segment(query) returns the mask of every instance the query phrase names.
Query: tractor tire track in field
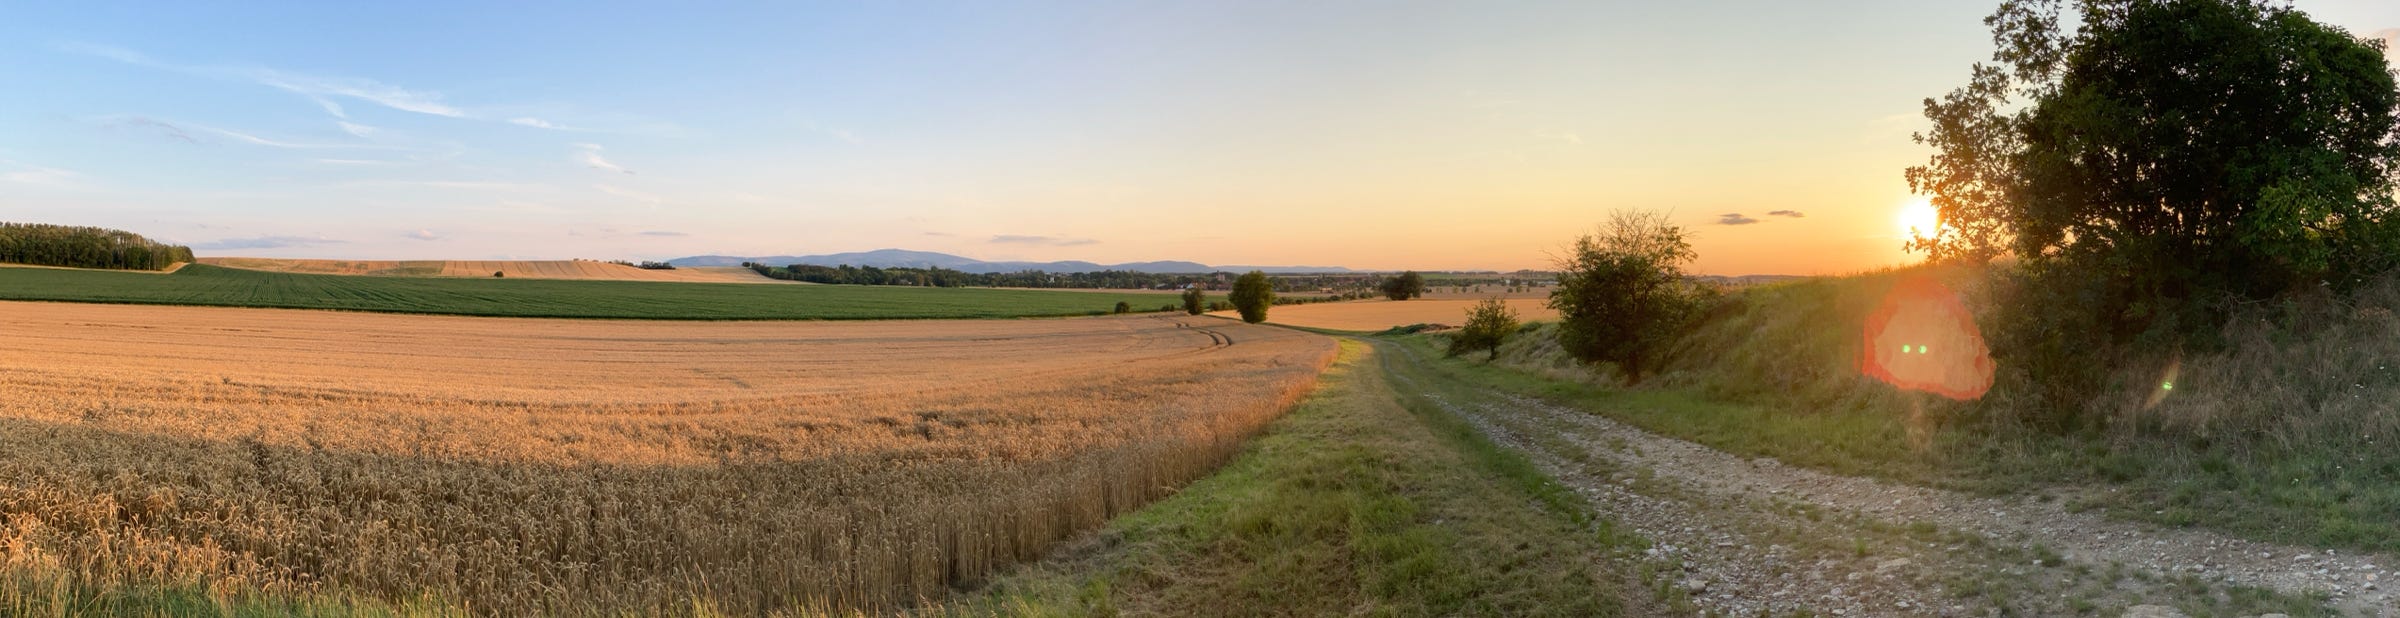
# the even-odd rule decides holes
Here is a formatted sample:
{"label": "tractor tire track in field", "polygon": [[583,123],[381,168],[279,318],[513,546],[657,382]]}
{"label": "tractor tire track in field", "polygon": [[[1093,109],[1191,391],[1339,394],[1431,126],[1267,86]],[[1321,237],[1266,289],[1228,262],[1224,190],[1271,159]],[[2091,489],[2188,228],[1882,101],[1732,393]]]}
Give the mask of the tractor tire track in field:
{"label": "tractor tire track in field", "polygon": [[1211,348],[1229,347],[1235,345],[1233,338],[1228,334],[1212,329],[1198,327],[1188,323],[1177,321],[1178,327],[1192,329],[1211,338]]}
{"label": "tractor tire track in field", "polygon": [[1677,589],[1704,612],[1733,616],[1806,614],[1848,616],[2119,615],[2146,605],[2184,608],[2196,615],[2255,616],[2279,610],[2256,589],[2314,598],[2342,615],[2400,616],[2400,598],[2388,591],[2394,558],[2253,542],[2196,529],[2171,529],[2071,510],[2061,501],[2024,497],[1989,497],[1795,468],[1767,458],[1751,459],[1635,428],[1593,413],[1523,396],[1470,386],[1460,388],[1407,345],[1379,344],[1391,384],[1403,400],[1439,408],[1472,424],[1498,444],[1517,450],[1555,479],[1585,498],[1601,518],[1632,529],[1652,543],[1642,557],[1668,574],[1656,585]]}

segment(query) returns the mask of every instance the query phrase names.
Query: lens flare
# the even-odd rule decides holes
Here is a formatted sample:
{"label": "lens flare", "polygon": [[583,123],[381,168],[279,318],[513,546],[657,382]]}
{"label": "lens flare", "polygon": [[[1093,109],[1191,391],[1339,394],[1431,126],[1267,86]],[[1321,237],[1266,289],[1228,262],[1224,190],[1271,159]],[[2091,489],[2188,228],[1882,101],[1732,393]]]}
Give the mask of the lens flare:
{"label": "lens flare", "polygon": [[[1973,318],[1957,294],[1931,277],[1917,276],[1898,283],[1866,321],[1864,354],[1860,362],[1863,373],[1903,389],[1925,391],[1960,400],[1977,399],[1990,389],[1996,369]],[[1933,353],[1927,341],[1941,344],[1943,353]],[[1896,344],[1899,354],[1889,353]]]}

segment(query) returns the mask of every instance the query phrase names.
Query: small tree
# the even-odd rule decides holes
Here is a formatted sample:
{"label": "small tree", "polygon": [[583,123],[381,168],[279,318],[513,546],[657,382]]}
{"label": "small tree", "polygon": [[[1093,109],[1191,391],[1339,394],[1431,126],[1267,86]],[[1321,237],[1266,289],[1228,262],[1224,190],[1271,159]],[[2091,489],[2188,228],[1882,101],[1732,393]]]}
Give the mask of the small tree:
{"label": "small tree", "polygon": [[1117,314],[1123,314],[1130,313],[1132,310],[1130,303],[1126,301],[1119,301],[1114,305],[1113,312]]}
{"label": "small tree", "polygon": [[1451,340],[1448,355],[1455,356],[1477,350],[1489,350],[1487,361],[1496,359],[1500,345],[1520,328],[1518,313],[1499,298],[1488,298],[1467,310],[1467,320],[1462,328]]}
{"label": "small tree", "polygon": [[1183,310],[1192,315],[1199,315],[1205,312],[1206,308],[1205,292],[1196,286],[1185,288],[1181,296]]}
{"label": "small tree", "polygon": [[495,271],[493,275],[496,278],[505,278],[505,271]]}
{"label": "small tree", "polygon": [[1685,279],[1681,267],[1696,257],[1680,227],[1672,224],[1660,213],[1645,211],[1617,211],[1597,234],[1579,238],[1570,254],[1559,263],[1558,283],[1547,303],[1562,314],[1558,340],[1567,351],[1585,362],[1615,362],[1630,380],[1637,383],[1663,349],[1697,314],[1709,292]]}
{"label": "small tree", "polygon": [[1269,307],[1273,304],[1275,296],[1271,282],[1263,272],[1254,270],[1237,278],[1229,295],[1229,299],[1244,321],[1250,323],[1260,323],[1265,321]]}
{"label": "small tree", "polygon": [[1422,296],[1427,289],[1423,275],[1413,271],[1407,271],[1402,274],[1387,278],[1382,283],[1379,289],[1388,300],[1403,301]]}

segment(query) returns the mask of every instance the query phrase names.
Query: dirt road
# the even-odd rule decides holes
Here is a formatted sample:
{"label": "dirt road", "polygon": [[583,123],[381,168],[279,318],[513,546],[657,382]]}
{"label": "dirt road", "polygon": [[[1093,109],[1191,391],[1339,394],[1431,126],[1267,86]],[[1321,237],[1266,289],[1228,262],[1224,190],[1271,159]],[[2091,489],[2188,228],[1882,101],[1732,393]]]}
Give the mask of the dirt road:
{"label": "dirt road", "polygon": [[2382,616],[2400,615],[2400,600],[2389,591],[2395,558],[2258,543],[2192,529],[2168,529],[2068,509],[2061,501],[2029,497],[1985,497],[1793,468],[1769,459],[1751,459],[1635,429],[1590,412],[1477,386],[1452,375],[1417,348],[1378,341],[1392,386],[1407,405],[1437,407],[1467,420],[1582,494],[1604,516],[1652,541],[1646,557],[1682,574],[1657,584],[1685,591],[1703,611],[1725,615],[1946,616],[2017,615],[2208,615],[2235,616],[2327,614]]}

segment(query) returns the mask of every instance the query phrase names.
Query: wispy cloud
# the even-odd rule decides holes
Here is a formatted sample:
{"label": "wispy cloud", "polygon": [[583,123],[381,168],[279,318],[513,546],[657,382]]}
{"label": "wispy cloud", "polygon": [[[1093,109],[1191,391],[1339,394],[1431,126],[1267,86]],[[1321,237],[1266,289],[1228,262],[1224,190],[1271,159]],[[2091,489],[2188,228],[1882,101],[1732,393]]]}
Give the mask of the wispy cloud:
{"label": "wispy cloud", "polygon": [[1078,238],[1068,238],[1034,235],[1004,235],[993,236],[988,242],[995,244],[1035,245],[1044,246],[1076,246],[1097,244],[1098,240]]}
{"label": "wispy cloud", "polygon": [[362,100],[393,109],[424,114],[457,118],[468,117],[466,112],[443,102],[439,92],[412,90],[362,78],[316,76],[263,68],[225,69],[260,84],[307,96],[320,102],[329,97],[339,96]]}
{"label": "wispy cloud", "polygon": [[329,114],[337,118],[346,119],[349,117],[343,107],[337,103],[324,97],[310,97],[310,99],[322,108]]}
{"label": "wispy cloud", "polygon": [[0,172],[0,183],[53,186],[66,186],[82,175],[72,171],[56,168],[20,164],[9,161],[0,161],[0,169],[15,167]]}
{"label": "wispy cloud", "polygon": [[192,244],[192,248],[198,250],[224,250],[269,249],[316,246],[332,244],[343,244],[347,241],[316,237],[284,236],[259,236],[246,238],[230,238]]}
{"label": "wispy cloud", "polygon": [[424,241],[435,241],[442,240],[444,237],[427,229],[420,229],[402,234],[406,238]]}
{"label": "wispy cloud", "polygon": [[110,126],[138,127],[157,130],[169,138],[189,143],[196,144],[200,142],[181,127],[173,124],[141,116],[131,116],[117,119],[105,125]]}
{"label": "wispy cloud", "polygon": [[1803,212],[1795,210],[1776,210],[1766,213],[1771,216],[1779,216],[1791,218],[1803,218],[1806,216]]}
{"label": "wispy cloud", "polygon": [[1760,223],[1759,219],[1748,217],[1740,213],[1728,213],[1719,215],[1716,224],[1721,225],[1746,225]]}
{"label": "wispy cloud", "polygon": [[578,150],[574,158],[578,161],[590,167],[597,169],[631,175],[636,172],[609,161],[599,153],[604,148],[598,144],[582,143],[574,144]]}
{"label": "wispy cloud", "polygon": [[605,193],[649,204],[654,206],[662,204],[664,200],[658,196],[631,189],[605,184],[595,184],[594,188]]}
{"label": "wispy cloud", "polygon": [[354,123],[346,121],[337,121],[337,125],[346,132],[358,137],[365,138],[370,138],[382,131],[378,128],[366,125]]}
{"label": "wispy cloud", "polygon": [[806,127],[810,131],[817,132],[847,144],[856,145],[863,144],[864,140],[854,132],[845,128],[825,125],[811,121]]}
{"label": "wispy cloud", "polygon": [[641,236],[656,237],[687,237],[691,235],[685,232],[671,231],[664,231],[655,230],[651,231],[642,231],[637,234]]}
{"label": "wispy cloud", "polygon": [[302,95],[323,107],[330,114],[340,118],[349,117],[334,98],[356,99],[398,110],[439,116],[463,118],[469,116],[463,109],[444,103],[442,94],[432,91],[414,90],[363,78],[313,75],[262,67],[198,66],[166,62],[125,48],[87,43],[67,43],[58,46],[61,50],[105,58],[129,64],[205,77],[246,81]]}
{"label": "wispy cloud", "polygon": [[560,131],[583,132],[591,130],[580,127],[565,125],[538,117],[528,116],[520,116],[507,119],[508,123],[529,127]]}
{"label": "wispy cloud", "polygon": [[[108,127],[129,127],[155,131],[167,138],[194,144],[203,143],[202,136],[213,136],[244,144],[285,149],[384,149],[390,147],[368,144],[328,144],[297,142],[266,137],[240,131],[195,124],[174,122],[142,116],[121,116],[102,119],[101,124]],[[362,137],[378,130],[372,127],[345,122],[340,122],[345,130]]]}
{"label": "wispy cloud", "polygon": [[1550,141],[1557,141],[1574,145],[1582,145],[1584,141],[1577,132],[1545,129],[1534,131],[1533,136],[1538,139]]}
{"label": "wispy cloud", "polygon": [[464,180],[359,180],[339,183],[342,186],[365,187],[415,187],[477,191],[490,191],[524,193],[536,193],[553,191],[554,187],[546,184],[496,181]]}

